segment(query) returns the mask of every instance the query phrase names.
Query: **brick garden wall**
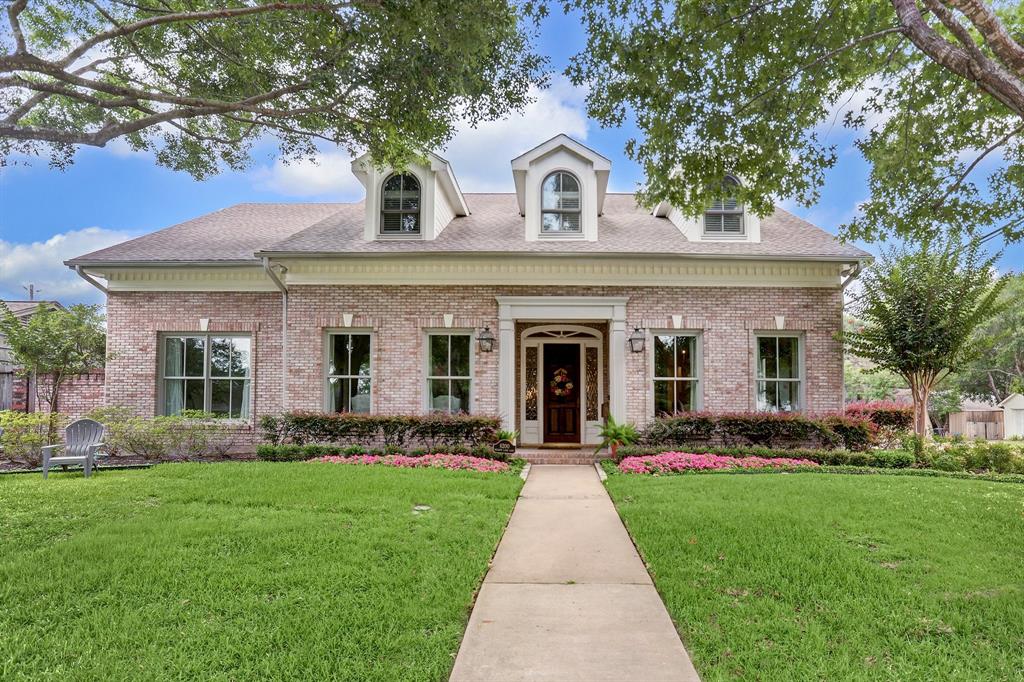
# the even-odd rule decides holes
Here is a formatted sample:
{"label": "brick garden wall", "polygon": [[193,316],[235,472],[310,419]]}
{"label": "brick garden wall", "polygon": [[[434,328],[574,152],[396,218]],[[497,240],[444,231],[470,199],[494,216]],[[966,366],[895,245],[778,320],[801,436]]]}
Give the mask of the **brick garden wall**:
{"label": "brick garden wall", "polygon": [[[628,296],[627,325],[656,330],[672,329],[672,315],[682,315],[682,329],[702,331],[704,367],[703,404],[708,410],[753,410],[754,332],[776,330],[775,316],[785,316],[784,330],[802,333],[806,366],[805,407],[811,413],[842,409],[842,349],[833,336],[841,326],[842,293],[837,289],[685,287],[399,286],[292,286],[289,302],[287,403],[282,406],[281,295],[274,293],[130,292],[108,296],[108,360],[105,403],[127,406],[146,416],[156,414],[158,342],[160,332],[199,332],[201,318],[208,318],[208,331],[251,335],[254,353],[252,414],[256,416],[288,409],[324,409],[323,369],[325,330],[345,327],[346,316],[352,316],[350,329],[373,332],[373,410],[380,413],[419,413],[425,409],[426,330],[445,328],[444,315],[453,315],[451,330],[479,330],[486,324],[497,334],[497,295]],[[644,354],[625,353],[627,419],[641,424],[651,415],[649,346]],[[474,343],[474,412],[497,412],[498,352],[480,353]]]}
{"label": "brick garden wall", "polygon": [[[105,374],[104,370],[97,370],[86,374],[75,375],[64,380],[61,385],[58,400],[58,411],[73,420],[84,416],[93,410],[104,405],[104,394]],[[37,405],[37,411],[50,411],[49,402],[44,398],[40,398]],[[43,382],[47,381],[44,377]]]}

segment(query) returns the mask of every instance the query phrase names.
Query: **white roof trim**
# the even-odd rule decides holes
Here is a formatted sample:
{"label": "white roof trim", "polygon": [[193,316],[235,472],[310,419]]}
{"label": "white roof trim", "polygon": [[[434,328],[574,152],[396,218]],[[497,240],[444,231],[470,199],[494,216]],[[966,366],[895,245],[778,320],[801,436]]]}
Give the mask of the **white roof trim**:
{"label": "white roof trim", "polygon": [[999,403],[997,407],[1005,407],[1010,406],[1011,402],[1022,405],[1020,408],[1011,408],[1014,409],[1024,409],[1024,395],[1018,393],[1014,393],[1009,395],[1006,399]]}
{"label": "white roof trim", "polygon": [[564,149],[588,162],[595,171],[597,183],[597,199],[598,215],[603,214],[603,204],[606,194],[611,165],[611,161],[607,158],[563,133],[555,136],[513,159],[511,163],[518,202],[521,214],[525,214],[526,174],[532,163],[559,149]]}
{"label": "white roof trim", "polygon": [[[442,157],[432,152],[428,152],[426,156],[430,170],[435,173],[441,187],[452,206],[457,216],[469,216],[470,211],[450,163]],[[369,167],[373,162],[368,152],[351,161],[351,168],[353,173],[366,188]]]}

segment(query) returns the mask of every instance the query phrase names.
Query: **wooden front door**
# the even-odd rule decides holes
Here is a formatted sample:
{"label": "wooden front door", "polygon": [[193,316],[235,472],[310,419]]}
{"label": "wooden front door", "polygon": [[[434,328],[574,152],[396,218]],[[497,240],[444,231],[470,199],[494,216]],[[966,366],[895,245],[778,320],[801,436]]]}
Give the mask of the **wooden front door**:
{"label": "wooden front door", "polygon": [[581,443],[580,409],[581,404],[580,357],[580,344],[548,343],[543,345],[544,435],[544,443]]}

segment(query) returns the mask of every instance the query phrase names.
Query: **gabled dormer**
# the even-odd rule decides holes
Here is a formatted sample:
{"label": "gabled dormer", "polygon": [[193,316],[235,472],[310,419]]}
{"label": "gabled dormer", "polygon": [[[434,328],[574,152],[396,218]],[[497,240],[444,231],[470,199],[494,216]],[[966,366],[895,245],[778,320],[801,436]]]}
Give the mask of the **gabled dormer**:
{"label": "gabled dormer", "polygon": [[469,210],[449,162],[430,152],[423,161],[410,164],[406,169],[400,171],[389,167],[377,169],[367,153],[351,162],[352,171],[366,189],[364,238],[369,241],[380,239],[398,239],[431,240],[437,238],[454,217],[469,215]]}
{"label": "gabled dormer", "polygon": [[525,218],[525,240],[530,241],[549,239],[575,239],[593,241],[598,240],[598,216],[602,213],[611,165],[610,160],[561,133],[511,161],[520,214]]}
{"label": "gabled dormer", "polygon": [[653,211],[654,216],[668,218],[689,241],[735,241],[757,243],[761,242],[760,229],[760,218],[755,214],[747,210],[746,206],[736,197],[735,189],[741,186],[741,182],[736,176],[728,175],[723,179],[723,190],[718,198],[709,201],[702,215],[696,217],[687,215],[665,201],[658,204]]}

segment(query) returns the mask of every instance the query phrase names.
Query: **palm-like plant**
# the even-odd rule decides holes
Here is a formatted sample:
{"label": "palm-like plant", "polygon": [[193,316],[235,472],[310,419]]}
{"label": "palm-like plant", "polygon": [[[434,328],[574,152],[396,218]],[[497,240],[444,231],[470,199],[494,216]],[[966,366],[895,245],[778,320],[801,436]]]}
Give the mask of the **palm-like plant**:
{"label": "palm-like plant", "polygon": [[609,416],[602,428],[599,434],[602,438],[602,442],[595,451],[595,454],[606,448],[610,448],[612,458],[615,459],[617,455],[617,450],[620,445],[630,445],[636,442],[639,438],[639,434],[633,424],[627,422],[617,423],[613,417]]}

